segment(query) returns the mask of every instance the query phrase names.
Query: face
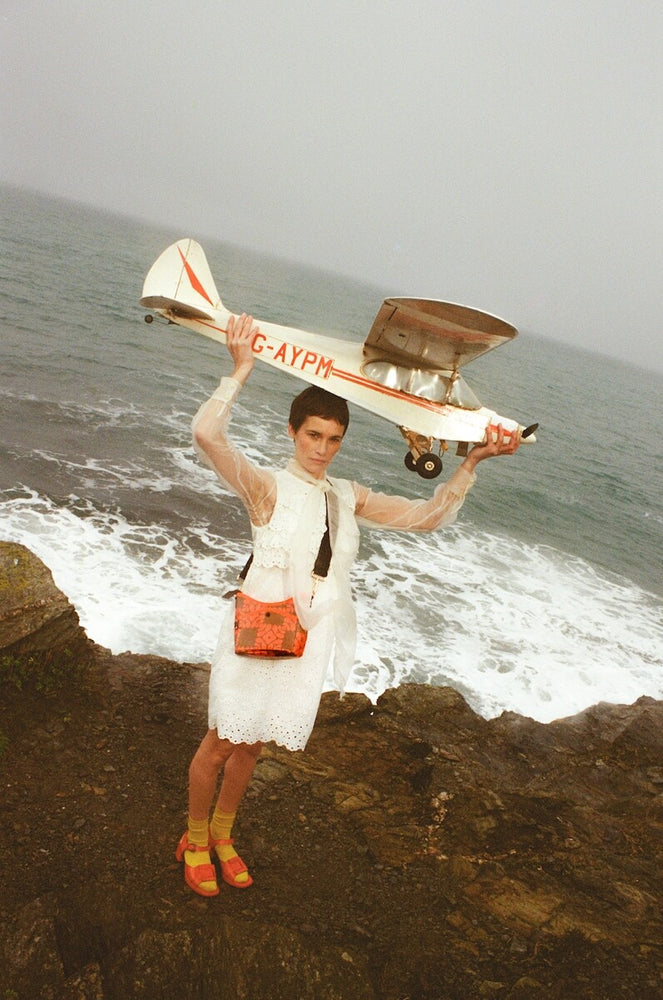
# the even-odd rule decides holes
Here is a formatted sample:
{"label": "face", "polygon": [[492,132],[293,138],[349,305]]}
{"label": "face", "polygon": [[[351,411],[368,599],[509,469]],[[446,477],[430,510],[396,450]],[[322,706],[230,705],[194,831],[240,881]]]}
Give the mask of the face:
{"label": "face", "polygon": [[344,427],[334,419],[328,419],[316,416],[308,416],[296,432],[289,424],[288,432],[295,445],[295,456],[300,465],[310,474],[316,478],[323,479],[328,466],[340,448],[344,433]]}

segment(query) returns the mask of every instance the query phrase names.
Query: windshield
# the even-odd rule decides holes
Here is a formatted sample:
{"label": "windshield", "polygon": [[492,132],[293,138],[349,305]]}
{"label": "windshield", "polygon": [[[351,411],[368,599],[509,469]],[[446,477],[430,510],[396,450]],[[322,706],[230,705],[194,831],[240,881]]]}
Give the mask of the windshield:
{"label": "windshield", "polygon": [[481,404],[464,379],[458,374],[453,378],[439,373],[396,365],[386,361],[368,361],[362,368],[367,377],[382,385],[435,402],[446,403],[465,409],[475,410],[480,409]]}

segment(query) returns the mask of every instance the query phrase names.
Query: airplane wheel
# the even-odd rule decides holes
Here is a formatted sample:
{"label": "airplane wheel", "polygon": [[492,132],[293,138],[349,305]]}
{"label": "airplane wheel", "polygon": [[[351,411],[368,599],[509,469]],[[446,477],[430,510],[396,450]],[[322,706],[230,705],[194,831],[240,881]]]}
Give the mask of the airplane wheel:
{"label": "airplane wheel", "polygon": [[416,471],[422,478],[431,479],[437,477],[440,473],[442,469],[442,461],[439,456],[429,453],[425,453],[416,461]]}
{"label": "airplane wheel", "polygon": [[409,450],[404,457],[404,463],[406,467],[410,471],[416,471],[416,461],[414,457]]}

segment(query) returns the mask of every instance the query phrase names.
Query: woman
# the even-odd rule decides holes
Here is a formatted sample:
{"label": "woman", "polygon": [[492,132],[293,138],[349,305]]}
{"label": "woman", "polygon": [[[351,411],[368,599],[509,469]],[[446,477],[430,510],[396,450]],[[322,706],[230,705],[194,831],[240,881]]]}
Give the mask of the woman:
{"label": "woman", "polygon": [[[327,478],[327,468],[341,446],[350,419],[346,402],[318,387],[309,387],[292,402],[288,430],[294,444],[294,455],[286,469],[275,472],[256,467],[226,439],[232,403],[254,367],[253,340],[259,330],[247,314],[228,320],[227,346],[235,365],[232,378],[224,378],[210,399],[201,407],[193,421],[194,445],[200,457],[245,504],[251,523],[255,555],[241,590],[260,601],[279,601],[293,596],[299,620],[309,634],[303,656],[276,660],[239,656],[234,653],[233,614],[226,615],[212,663],[209,692],[209,727],[189,767],[189,824],[178,845],[176,858],[184,862],[185,882],[202,897],[219,893],[210,851],[215,849],[224,881],[237,888],[250,887],[252,879],[233,846],[231,831],[237,810],[264,742],[273,740],[290,749],[304,749],[314,723],[331,655],[336,685],[343,692],[352,666],[355,646],[355,619],[350,593],[349,571],[357,552],[359,536],[357,519],[395,530],[427,531],[452,523],[475,479],[474,468],[485,458],[514,452],[520,443],[516,437],[505,438],[500,427],[496,440],[474,447],[446,484],[439,485],[430,500],[413,500],[376,493],[354,482]],[[313,578],[312,568],[328,524],[333,556],[326,579]],[[211,821],[209,815],[221,770],[223,774]]]}

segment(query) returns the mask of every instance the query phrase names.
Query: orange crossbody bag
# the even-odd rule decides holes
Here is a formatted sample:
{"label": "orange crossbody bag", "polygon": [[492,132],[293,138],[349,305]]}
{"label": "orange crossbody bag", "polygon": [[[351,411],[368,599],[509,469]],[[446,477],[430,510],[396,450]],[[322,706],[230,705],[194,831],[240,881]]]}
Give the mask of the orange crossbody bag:
{"label": "orange crossbody bag", "polygon": [[[234,639],[235,653],[244,656],[266,658],[302,657],[305,648],[308,634],[299,621],[292,597],[280,602],[261,602],[245,594],[239,589],[227,595],[235,597]],[[326,526],[313,570],[313,577],[320,579],[326,578],[331,560],[331,549],[328,510],[326,506]],[[252,554],[238,577],[239,581],[243,583],[253,558]]]}

